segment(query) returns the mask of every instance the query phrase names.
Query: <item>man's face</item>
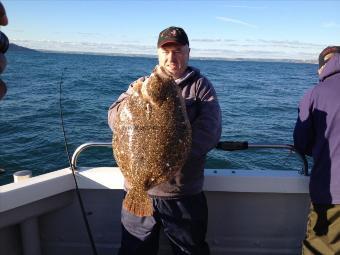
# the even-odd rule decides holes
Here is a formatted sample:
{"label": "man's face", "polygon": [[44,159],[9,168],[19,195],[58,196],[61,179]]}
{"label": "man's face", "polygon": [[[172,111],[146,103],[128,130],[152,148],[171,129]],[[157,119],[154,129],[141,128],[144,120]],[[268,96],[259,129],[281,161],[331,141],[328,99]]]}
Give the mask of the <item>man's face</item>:
{"label": "man's face", "polygon": [[164,67],[173,77],[175,79],[177,79],[181,77],[184,73],[186,71],[189,59],[189,55],[190,49],[188,45],[183,45],[175,43],[171,43],[161,46],[163,47],[158,48],[158,55],[159,65]]}

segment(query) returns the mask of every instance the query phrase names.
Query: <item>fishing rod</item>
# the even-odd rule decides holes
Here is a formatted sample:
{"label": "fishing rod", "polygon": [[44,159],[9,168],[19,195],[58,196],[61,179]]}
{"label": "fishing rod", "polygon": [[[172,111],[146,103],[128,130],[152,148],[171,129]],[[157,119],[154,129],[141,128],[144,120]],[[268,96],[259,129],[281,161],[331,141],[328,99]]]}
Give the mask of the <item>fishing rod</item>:
{"label": "fishing rod", "polygon": [[86,214],[85,209],[82,198],[80,192],[77,180],[76,179],[75,171],[75,167],[71,162],[70,153],[69,155],[68,145],[66,137],[66,134],[64,126],[64,121],[62,105],[62,87],[64,75],[66,68],[64,68],[62,72],[59,84],[59,105],[60,113],[61,125],[63,134],[65,149],[67,156],[70,168],[71,169],[76,189],[76,192],[81,209],[82,214],[85,224],[88,235],[90,242],[93,254],[98,255],[94,240]]}
{"label": "fishing rod", "polygon": [[221,141],[217,144],[216,149],[227,151],[246,150],[252,148],[260,148],[265,149],[263,148],[276,149],[287,149],[296,153],[299,157],[303,164],[303,173],[306,177],[307,176],[309,175],[308,170],[308,162],[304,154],[300,153],[293,145],[287,144],[250,144],[246,141]]}

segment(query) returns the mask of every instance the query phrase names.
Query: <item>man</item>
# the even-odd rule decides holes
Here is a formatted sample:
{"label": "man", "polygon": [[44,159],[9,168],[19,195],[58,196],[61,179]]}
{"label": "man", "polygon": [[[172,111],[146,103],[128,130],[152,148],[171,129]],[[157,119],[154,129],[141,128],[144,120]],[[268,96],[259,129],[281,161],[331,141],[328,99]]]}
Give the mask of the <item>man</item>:
{"label": "man", "polygon": [[[8,39],[5,35],[5,34],[0,31],[0,75],[4,70],[5,68],[7,63],[6,58],[4,54],[7,50],[8,46]],[[0,25],[5,26],[8,24],[8,20],[5,9],[1,2],[0,3]],[[0,100],[4,97],[7,91],[7,88],[5,82],[3,82],[0,78]]]}
{"label": "man", "polygon": [[[209,248],[205,240],[207,228],[208,211],[206,199],[202,190],[204,175],[204,167],[207,152],[216,146],[221,134],[221,113],[214,88],[208,79],[201,75],[199,70],[188,65],[190,49],[187,35],[183,29],[178,27],[169,27],[160,32],[158,40],[157,49],[159,65],[163,67],[172,75],[180,89],[185,100],[188,115],[192,129],[192,147],[191,152],[183,169],[170,180],[147,191],[153,201],[154,213],[152,217],[138,217],[129,213],[122,208],[122,239],[119,255],[146,254],[150,255],[157,254],[160,227],[163,227],[164,231],[170,242],[174,254],[209,254]],[[133,82],[127,91],[121,95],[115,103],[110,107],[108,115],[109,124],[112,130],[113,121],[119,109],[120,103],[132,93]]]}
{"label": "man", "polygon": [[308,221],[306,237],[303,243],[303,254],[318,254],[322,255],[333,254],[340,254],[340,46],[332,46],[324,49],[319,56],[319,70],[318,70],[320,82],[306,93],[302,99],[299,106],[299,115],[294,132],[294,142],[296,149],[307,155],[312,156],[314,162],[310,178],[310,186],[311,208]]}

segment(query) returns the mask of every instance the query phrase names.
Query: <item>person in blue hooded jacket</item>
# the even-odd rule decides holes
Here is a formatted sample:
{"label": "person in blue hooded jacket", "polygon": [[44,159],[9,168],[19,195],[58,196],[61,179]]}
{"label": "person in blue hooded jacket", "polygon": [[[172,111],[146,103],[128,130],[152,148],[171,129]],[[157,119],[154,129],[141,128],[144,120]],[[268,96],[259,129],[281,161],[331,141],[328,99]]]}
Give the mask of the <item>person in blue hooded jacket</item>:
{"label": "person in blue hooded jacket", "polygon": [[340,46],[329,46],[322,51],[319,56],[319,69],[318,71],[320,83],[315,86],[306,92],[299,104],[299,113],[294,132],[294,144],[297,150],[304,154],[313,157],[313,165],[311,173],[309,186],[311,201],[311,207],[308,220],[306,236],[303,242],[302,249],[302,254],[340,254]]}
{"label": "person in blue hooded jacket", "polygon": [[[161,226],[170,243],[174,254],[199,255],[210,255],[209,244],[205,241],[208,219],[208,211],[207,202],[203,191],[204,171],[205,162],[207,153],[218,144],[221,133],[221,110],[214,87],[208,79],[200,73],[199,69],[188,65],[190,49],[188,36],[182,28],[171,26],[160,32],[157,44],[158,64],[166,69],[171,75],[180,89],[185,102],[189,120],[192,128],[192,146],[190,154],[183,168],[170,180],[156,186],[147,192],[152,199],[154,208],[154,215],[146,217],[139,217],[127,212],[123,207],[121,212],[122,232],[122,237],[119,255],[138,255],[143,254],[154,255],[158,254],[158,247],[159,233]],[[129,87],[111,106],[108,113],[108,122],[112,130],[114,120],[120,110],[121,103],[132,94],[134,82]],[[142,76],[141,81],[147,78]]]}

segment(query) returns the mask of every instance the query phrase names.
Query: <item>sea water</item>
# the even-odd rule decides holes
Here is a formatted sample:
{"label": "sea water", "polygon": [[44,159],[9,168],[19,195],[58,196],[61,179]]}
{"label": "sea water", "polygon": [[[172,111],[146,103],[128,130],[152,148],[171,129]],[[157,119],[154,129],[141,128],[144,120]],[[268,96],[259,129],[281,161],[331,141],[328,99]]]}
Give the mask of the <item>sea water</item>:
{"label": "sea water", "polygon": [[[8,66],[2,78],[8,84],[8,93],[0,103],[0,168],[5,169],[5,173],[0,175],[0,185],[12,182],[12,173],[21,170],[30,170],[37,175],[67,167],[68,162],[61,125],[60,108],[63,113],[69,155],[81,144],[92,141],[111,142],[112,133],[107,124],[107,109],[127,88],[130,83],[142,76],[149,74],[157,63],[157,58],[151,57],[113,56],[81,54],[72,54],[37,52],[7,52]],[[236,61],[197,59],[192,59],[189,64],[200,69],[203,74],[210,79],[216,90],[222,111],[223,122],[222,141],[247,141],[251,144],[292,144],[292,134],[297,116],[298,102],[305,91],[317,82],[317,66],[312,64],[250,61]],[[207,168],[245,169],[250,170],[258,169],[293,170],[300,171],[302,166],[296,155],[287,150],[259,149],[252,149],[236,152],[219,151],[214,149],[207,156]],[[110,148],[93,148],[81,154],[77,165],[84,166],[111,166],[115,164]]]}

